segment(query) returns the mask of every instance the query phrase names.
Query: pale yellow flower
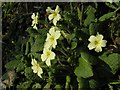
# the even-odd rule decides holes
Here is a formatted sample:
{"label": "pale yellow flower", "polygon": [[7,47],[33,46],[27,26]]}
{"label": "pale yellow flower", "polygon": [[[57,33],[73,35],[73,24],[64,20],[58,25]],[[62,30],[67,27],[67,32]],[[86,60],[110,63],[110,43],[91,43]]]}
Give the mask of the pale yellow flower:
{"label": "pale yellow flower", "polygon": [[115,0],[104,0],[102,1],[111,3]]}
{"label": "pale yellow flower", "polygon": [[36,25],[38,24],[38,12],[35,17],[35,13],[33,13],[31,17],[33,19],[31,27],[32,25],[34,29],[38,29]]}
{"label": "pale yellow flower", "polygon": [[43,53],[41,56],[42,61],[45,61],[48,67],[49,65],[50,67],[51,63],[50,60],[55,59],[55,53],[50,50],[46,48],[44,48]]}
{"label": "pale yellow flower", "polygon": [[59,14],[60,10],[59,6],[57,5],[55,10],[53,10],[49,7],[47,7],[46,11],[47,13],[51,13],[48,17],[48,18],[50,21],[53,20],[53,23],[56,27],[57,20],[58,22],[61,18],[61,15]]}
{"label": "pale yellow flower", "polygon": [[51,47],[55,48],[57,44],[57,40],[60,36],[61,34],[59,30],[59,28],[52,26],[54,27],[50,28],[49,33],[47,33],[47,36],[46,41],[44,47],[45,48],[51,48]]}
{"label": "pale yellow flower", "polygon": [[95,49],[96,52],[101,52],[102,51],[102,47],[105,47],[107,42],[106,40],[103,40],[103,35],[98,33],[96,36],[92,36],[94,35],[90,36],[90,38],[88,39],[90,42],[88,46],[89,50]]}
{"label": "pale yellow flower", "polygon": [[31,64],[34,65],[30,68],[32,68],[34,73],[38,73],[36,74],[41,78],[42,78],[41,73],[42,75],[43,71],[42,69],[35,59],[32,59],[32,60]]}

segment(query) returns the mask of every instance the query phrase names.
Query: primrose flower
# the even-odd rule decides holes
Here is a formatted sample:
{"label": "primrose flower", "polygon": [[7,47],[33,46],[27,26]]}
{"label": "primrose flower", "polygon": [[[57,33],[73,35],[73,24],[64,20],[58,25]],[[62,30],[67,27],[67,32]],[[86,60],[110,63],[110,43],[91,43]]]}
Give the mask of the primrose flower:
{"label": "primrose flower", "polygon": [[34,29],[38,29],[36,25],[38,24],[38,12],[35,17],[35,13],[33,13],[31,17],[33,19],[31,27],[32,25]]}
{"label": "primrose flower", "polygon": [[46,41],[44,47],[44,48],[48,48],[52,47],[55,48],[57,44],[57,39],[59,38],[61,34],[58,28],[53,26],[54,27],[50,28],[49,33],[47,33],[47,36]]}
{"label": "primrose flower", "polygon": [[43,71],[42,69],[35,59],[32,59],[32,60],[31,64],[34,65],[30,68],[32,68],[34,73],[38,73],[36,74],[41,78],[42,78],[41,73],[42,75]]}
{"label": "primrose flower", "polygon": [[49,66],[51,65],[50,59],[51,60],[55,58],[55,53],[48,49],[44,48],[43,53],[41,56],[42,61],[45,61],[48,67]]}
{"label": "primrose flower", "polygon": [[103,0],[103,1],[107,2],[111,3],[115,0]]}
{"label": "primrose flower", "polygon": [[89,36],[91,37],[88,39],[90,42],[88,46],[89,50],[95,49],[96,52],[101,52],[102,51],[102,47],[105,47],[107,42],[106,40],[103,40],[103,35],[98,33],[97,34],[96,36],[91,35],[93,36]]}
{"label": "primrose flower", "polygon": [[59,14],[60,10],[59,6],[57,5],[55,10],[53,10],[49,7],[47,7],[46,11],[47,13],[51,13],[48,17],[49,20],[51,21],[53,18],[53,23],[56,27],[57,20],[58,22],[61,18],[61,15]]}

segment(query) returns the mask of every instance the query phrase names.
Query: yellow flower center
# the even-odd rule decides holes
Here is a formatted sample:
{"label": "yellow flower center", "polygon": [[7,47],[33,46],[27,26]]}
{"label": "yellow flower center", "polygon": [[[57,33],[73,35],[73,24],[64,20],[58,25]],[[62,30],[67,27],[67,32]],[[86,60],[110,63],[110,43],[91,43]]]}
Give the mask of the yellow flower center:
{"label": "yellow flower center", "polygon": [[39,69],[40,65],[39,67],[39,64],[36,64],[36,68]]}
{"label": "yellow flower center", "polygon": [[53,36],[50,37],[51,42],[53,42],[55,39],[55,37]]}
{"label": "yellow flower center", "polygon": [[36,24],[37,24],[38,21],[36,17],[34,20],[35,25]]}
{"label": "yellow flower center", "polygon": [[50,52],[47,52],[47,57],[51,56],[50,55]]}
{"label": "yellow flower center", "polygon": [[100,41],[96,40],[95,43],[95,44],[97,47],[100,43]]}
{"label": "yellow flower center", "polygon": [[55,11],[53,14],[54,19],[57,15],[57,13]]}

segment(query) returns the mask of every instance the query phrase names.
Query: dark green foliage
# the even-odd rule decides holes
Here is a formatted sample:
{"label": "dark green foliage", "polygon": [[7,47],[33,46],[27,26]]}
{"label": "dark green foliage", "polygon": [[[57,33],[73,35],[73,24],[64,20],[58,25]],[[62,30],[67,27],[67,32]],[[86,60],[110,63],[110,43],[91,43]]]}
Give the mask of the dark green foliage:
{"label": "dark green foliage", "polygon": [[[118,90],[120,82],[118,77],[120,76],[119,71],[120,73],[120,46],[119,42],[120,32],[120,3],[116,2],[112,3],[104,3],[106,2],[100,3],[95,2],[89,3],[85,2],[73,3],[66,3],[68,2],[62,3],[47,3],[41,2],[33,3],[23,2],[25,3],[19,2],[7,2],[2,4],[2,22],[3,28],[2,26],[3,32],[2,39],[3,41],[2,47],[3,71],[3,80],[6,80],[9,76],[5,73],[11,71],[9,70],[14,70],[17,75],[14,82],[13,81],[13,86],[8,87],[11,89],[13,87],[21,89],[39,89],[37,88],[44,89],[48,88],[55,89],[69,89],[92,90],[96,90],[101,89],[99,90],[109,89],[113,87]],[[57,44],[56,48],[51,50],[56,54],[55,59],[51,60],[51,67],[46,66],[45,62],[42,62],[41,55],[43,52],[45,41],[47,37],[47,34],[52,25],[52,21],[49,21],[48,16],[45,9],[49,6],[54,10],[56,7],[58,4],[61,10],[60,13],[62,19],[57,22],[57,27],[60,28],[61,35],[59,39],[57,40]],[[91,35],[96,35],[98,32],[103,35],[105,40],[107,40],[107,44],[105,48],[102,48],[102,52],[98,53],[93,50],[89,50],[88,47],[89,42],[88,39]],[[32,66],[31,62],[34,57],[43,70],[42,79],[36,74],[38,73],[33,73]],[[32,21],[31,16],[35,12],[39,12],[39,24],[36,26],[40,29],[36,30],[31,27]]]}

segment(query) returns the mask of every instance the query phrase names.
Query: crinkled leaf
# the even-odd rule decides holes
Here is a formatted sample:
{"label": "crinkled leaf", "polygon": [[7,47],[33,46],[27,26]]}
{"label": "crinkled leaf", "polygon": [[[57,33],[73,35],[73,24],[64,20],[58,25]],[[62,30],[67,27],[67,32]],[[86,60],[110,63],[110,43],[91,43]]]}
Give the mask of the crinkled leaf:
{"label": "crinkled leaf", "polygon": [[105,14],[99,18],[99,21],[103,21],[112,17],[115,15],[115,12],[110,12],[106,14]]}
{"label": "crinkled leaf", "polygon": [[20,62],[17,67],[16,70],[16,72],[20,72],[20,71],[24,70],[25,66],[23,62]]}
{"label": "crinkled leaf", "polygon": [[5,67],[6,68],[10,70],[12,70],[16,68],[17,68],[17,67],[20,62],[19,60],[12,60],[6,64]]}
{"label": "crinkled leaf", "polygon": [[31,52],[35,53],[34,52],[42,51],[44,46],[45,38],[40,35],[37,35],[35,39],[35,43],[31,46]]}
{"label": "crinkled leaf", "polygon": [[114,74],[117,72],[120,67],[120,55],[116,53],[111,54],[107,55],[105,52],[101,57],[100,55],[100,59],[101,59],[107,64],[108,64],[111,69],[111,72]]}
{"label": "crinkled leaf", "polygon": [[39,83],[37,83],[35,84],[31,87],[35,89],[39,88],[40,90],[41,86]]}
{"label": "crinkled leaf", "polygon": [[26,89],[27,90],[27,88],[29,88],[32,82],[33,81],[28,81],[24,82],[19,84],[21,85],[17,85],[17,88],[20,89]]}

